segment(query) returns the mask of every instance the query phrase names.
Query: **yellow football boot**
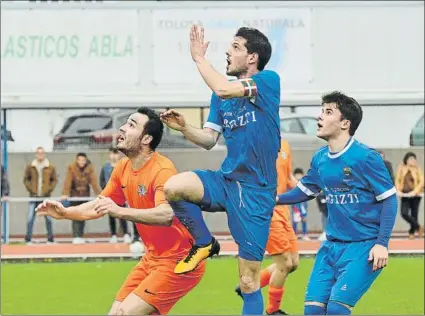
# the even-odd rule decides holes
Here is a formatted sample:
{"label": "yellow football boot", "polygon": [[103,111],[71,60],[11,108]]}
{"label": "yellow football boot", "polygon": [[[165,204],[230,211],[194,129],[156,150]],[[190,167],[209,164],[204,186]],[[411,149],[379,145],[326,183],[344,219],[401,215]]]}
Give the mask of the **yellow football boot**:
{"label": "yellow football boot", "polygon": [[182,260],[178,262],[173,272],[177,274],[182,274],[190,272],[196,269],[197,266],[204,260],[214,255],[218,255],[220,251],[220,245],[217,240],[213,237],[212,241],[209,245],[202,247],[196,245],[192,245],[188,255]]}

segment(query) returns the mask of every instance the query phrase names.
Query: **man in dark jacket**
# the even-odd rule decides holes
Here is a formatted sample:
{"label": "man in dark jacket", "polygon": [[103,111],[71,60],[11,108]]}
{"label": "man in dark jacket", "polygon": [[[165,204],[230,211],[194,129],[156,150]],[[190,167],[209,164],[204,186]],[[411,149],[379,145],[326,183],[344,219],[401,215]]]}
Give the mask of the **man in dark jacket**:
{"label": "man in dark jacket", "polygon": [[394,174],[392,164],[390,161],[386,160],[385,154],[382,150],[378,150],[379,153],[384,161],[386,167],[388,171],[393,182],[394,184]]}
{"label": "man in dark jacket", "polygon": [[[44,150],[42,147],[38,147],[35,154],[35,158],[25,169],[23,182],[30,196],[36,198],[43,198],[50,197],[52,192],[55,188],[57,183],[57,175],[55,167],[47,158]],[[37,206],[42,202],[40,201],[36,202],[29,202],[28,210],[27,231],[25,239],[26,243],[31,243],[33,228],[36,219],[35,210]],[[50,217],[45,217],[46,227],[48,239],[50,243],[54,242],[52,225],[52,221]]]}
{"label": "man in dark jacket", "polygon": [[[87,198],[89,201],[91,194],[90,186],[96,195],[101,194],[101,189],[98,184],[94,168],[90,161],[85,153],[78,153],[74,162],[68,166],[61,199],[66,200],[70,197]],[[84,235],[85,221],[72,221],[73,239],[73,244],[80,244],[85,243]],[[72,201],[69,205],[74,206],[80,205],[86,201]]]}
{"label": "man in dark jacket", "polygon": [[1,201],[7,201],[8,197],[10,193],[10,188],[8,179],[7,174],[3,166],[1,166]]}

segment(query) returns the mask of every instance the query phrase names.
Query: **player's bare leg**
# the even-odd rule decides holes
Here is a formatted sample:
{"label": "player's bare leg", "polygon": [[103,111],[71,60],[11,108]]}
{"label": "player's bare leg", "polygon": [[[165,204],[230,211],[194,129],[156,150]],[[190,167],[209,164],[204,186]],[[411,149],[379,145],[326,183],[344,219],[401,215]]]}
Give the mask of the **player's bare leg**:
{"label": "player's bare leg", "polygon": [[195,241],[193,246],[186,257],[177,264],[174,272],[178,274],[186,273],[194,270],[199,264],[203,260],[218,254],[220,250],[220,246],[217,240],[212,236],[207,227],[203,218],[201,209],[199,205],[204,195],[204,189],[203,184],[199,177],[194,172],[184,172],[171,177],[164,186],[165,195],[170,204],[173,208],[175,215],[194,237]]}
{"label": "player's bare leg", "polygon": [[268,305],[266,308],[266,313],[270,315],[276,315],[281,314],[285,315],[286,313],[280,309],[280,305],[284,292],[284,286],[286,279],[288,275],[296,270],[298,266],[299,262],[299,257],[298,253],[283,253],[272,257],[274,264],[268,267],[264,274],[270,274],[270,277],[268,293],[269,298]]}
{"label": "player's bare leg", "polygon": [[115,311],[114,309],[115,314],[111,314],[112,310],[114,306],[117,301],[115,301],[111,309],[110,315],[150,315],[154,313],[158,313],[157,309],[133,293],[130,293],[124,301],[117,305]]}
{"label": "player's bare leg", "polygon": [[[266,314],[281,314],[285,315],[286,313],[280,310],[280,303],[282,299],[284,291],[284,286],[287,276],[298,268],[299,260],[299,256],[298,251],[294,253],[285,253],[272,256],[273,263],[261,271],[260,276],[260,287],[262,288],[270,284],[269,292],[269,303],[266,309]],[[238,286],[235,291],[238,295],[242,296],[240,287]]]}
{"label": "player's bare leg", "polygon": [[242,314],[245,315],[245,310],[257,310],[260,312],[257,314],[262,314],[263,310],[263,301],[260,288],[260,281],[261,261],[250,261],[239,257],[239,286],[241,290],[241,295],[244,300],[244,305]]}

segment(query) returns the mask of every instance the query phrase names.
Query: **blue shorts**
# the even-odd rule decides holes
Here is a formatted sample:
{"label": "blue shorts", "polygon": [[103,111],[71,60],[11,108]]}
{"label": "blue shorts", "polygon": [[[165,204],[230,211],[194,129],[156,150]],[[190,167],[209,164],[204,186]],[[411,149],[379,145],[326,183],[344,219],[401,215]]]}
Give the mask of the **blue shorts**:
{"label": "blue shorts", "polygon": [[370,250],[375,244],[376,240],[370,240],[366,241],[346,243],[330,241],[324,241],[321,246],[317,254],[314,265],[307,288],[305,299],[306,302],[318,302],[326,304],[330,301],[336,301],[353,307],[366,292],[370,287],[382,270],[373,272],[373,266],[368,260]]}
{"label": "blue shorts", "polygon": [[237,181],[226,179],[220,171],[198,170],[193,171],[202,181],[204,188],[204,196],[201,202],[202,209],[208,212],[227,212],[228,224],[231,233],[239,249],[239,257],[252,261],[262,261],[264,255],[269,233],[271,220],[276,202],[276,190],[247,187]]}

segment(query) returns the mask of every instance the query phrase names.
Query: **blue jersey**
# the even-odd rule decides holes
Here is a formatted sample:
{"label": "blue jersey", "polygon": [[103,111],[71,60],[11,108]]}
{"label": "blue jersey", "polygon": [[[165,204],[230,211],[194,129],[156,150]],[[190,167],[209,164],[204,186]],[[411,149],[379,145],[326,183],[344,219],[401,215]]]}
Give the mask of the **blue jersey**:
{"label": "blue jersey", "polygon": [[327,146],[320,149],[314,154],[309,171],[298,183],[298,187],[307,195],[317,195],[322,189],[326,197],[328,213],[327,236],[328,240],[352,241],[363,241],[377,238],[379,234],[380,221],[382,208],[382,201],[396,193],[392,180],[383,160],[378,152],[351,138],[347,145],[341,152],[332,155]]}
{"label": "blue jersey", "polygon": [[221,171],[226,178],[237,181],[251,187],[275,188],[277,183],[276,161],[280,147],[280,121],[279,116],[280,94],[280,77],[275,71],[264,70],[251,77],[256,83],[258,93],[255,98],[243,98],[221,99],[213,93],[211,100],[210,111],[208,119],[204,126],[222,133],[227,147],[227,156],[221,166]]}

